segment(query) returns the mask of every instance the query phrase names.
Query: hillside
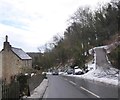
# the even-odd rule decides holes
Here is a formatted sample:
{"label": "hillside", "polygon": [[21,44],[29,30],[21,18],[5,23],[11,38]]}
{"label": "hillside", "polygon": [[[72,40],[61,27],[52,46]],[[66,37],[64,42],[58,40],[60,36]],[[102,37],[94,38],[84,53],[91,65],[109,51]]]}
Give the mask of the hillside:
{"label": "hillside", "polygon": [[[118,30],[118,20],[120,20],[120,16],[118,14],[120,11],[120,2],[118,1],[114,1],[102,6],[97,9],[93,11],[90,8],[86,7],[85,8],[81,7],[77,9],[77,10],[70,19],[69,22],[70,23],[69,25],[64,32],[64,36],[57,35],[53,37],[53,41],[52,42],[45,45],[44,48],[44,52],[42,56],[38,58],[38,61],[33,63],[36,65],[36,62],[38,66],[43,68],[46,70],[50,68],[59,67],[59,65],[60,65],[64,66],[72,60],[70,67],[78,66],[83,69],[85,69],[85,64],[93,58],[89,53],[88,51],[93,48],[96,47],[107,45],[118,42],[120,30]],[[116,48],[116,43],[114,46],[110,45],[111,47],[110,51],[109,58],[114,66],[115,68],[116,64],[118,67],[118,62],[117,64],[118,59],[119,47]],[[40,52],[41,51],[40,49],[42,48],[39,48]]]}
{"label": "hillside", "polygon": [[120,58],[120,35],[118,34],[116,34],[110,37],[112,38],[109,40],[104,41],[107,43],[105,44],[109,44],[107,45],[111,44],[111,47],[109,49],[110,53],[109,51],[107,55],[109,60],[110,61],[114,68],[120,69],[119,65],[120,67],[120,60],[119,62]]}
{"label": "hillside", "polygon": [[108,57],[110,61],[113,66],[114,67],[120,70],[120,44],[108,54]]}

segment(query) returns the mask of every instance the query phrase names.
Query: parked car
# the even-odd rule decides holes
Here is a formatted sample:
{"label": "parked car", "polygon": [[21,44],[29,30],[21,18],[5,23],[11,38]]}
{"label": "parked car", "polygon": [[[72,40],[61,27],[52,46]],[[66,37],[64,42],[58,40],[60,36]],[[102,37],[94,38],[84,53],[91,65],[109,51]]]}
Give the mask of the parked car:
{"label": "parked car", "polygon": [[53,70],[52,75],[59,75],[58,71],[54,71]]}
{"label": "parked car", "polygon": [[73,69],[68,69],[67,72],[67,74],[73,74]]}
{"label": "parked car", "polygon": [[83,69],[77,68],[74,69],[74,74],[77,75],[81,75],[85,73],[81,70]]}
{"label": "parked car", "polygon": [[47,72],[42,72],[42,75],[47,74]]}
{"label": "parked car", "polygon": [[76,72],[75,71],[75,75],[81,75],[85,73],[81,71],[80,71]]}

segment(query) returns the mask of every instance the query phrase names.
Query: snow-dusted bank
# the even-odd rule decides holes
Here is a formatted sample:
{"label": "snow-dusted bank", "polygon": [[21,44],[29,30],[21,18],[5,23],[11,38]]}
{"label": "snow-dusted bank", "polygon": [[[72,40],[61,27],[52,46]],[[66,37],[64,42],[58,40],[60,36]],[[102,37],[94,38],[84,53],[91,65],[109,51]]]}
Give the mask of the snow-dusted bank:
{"label": "snow-dusted bank", "polygon": [[[98,69],[94,69],[85,74],[86,75],[80,76],[83,78],[91,80],[100,82],[113,85],[118,85],[118,78],[119,74],[117,69],[113,68],[106,70],[106,71],[100,68],[96,68]],[[93,66],[95,66],[94,64]],[[106,72],[107,71],[109,72]]]}
{"label": "snow-dusted bank", "polygon": [[120,81],[119,83],[120,77],[120,70],[113,68],[107,56],[107,53],[110,53],[113,48],[114,50],[115,46],[120,45],[120,42],[116,42],[118,43],[114,43],[109,45],[104,46],[96,47],[90,50],[89,49],[89,53],[94,55],[94,59],[94,63],[92,63],[93,61],[91,61],[87,64],[89,69],[91,69],[88,73],[81,75],[67,75],[69,76],[81,78],[89,80],[96,82],[106,83],[104,84],[109,85],[119,86],[118,85],[120,86]]}
{"label": "snow-dusted bank", "polygon": [[69,75],[65,74],[68,76],[80,78],[89,80],[95,82],[99,82],[103,83],[107,85],[112,85],[117,86],[119,82],[118,79],[119,78],[120,80],[119,76],[119,73],[116,73],[119,71],[117,69],[113,68],[110,69],[109,72],[114,74],[106,74],[106,72],[105,72],[101,69],[97,68],[99,69],[95,69],[95,64],[92,64],[92,62],[89,62],[88,67],[89,67],[93,70],[91,70],[87,73],[82,75]]}

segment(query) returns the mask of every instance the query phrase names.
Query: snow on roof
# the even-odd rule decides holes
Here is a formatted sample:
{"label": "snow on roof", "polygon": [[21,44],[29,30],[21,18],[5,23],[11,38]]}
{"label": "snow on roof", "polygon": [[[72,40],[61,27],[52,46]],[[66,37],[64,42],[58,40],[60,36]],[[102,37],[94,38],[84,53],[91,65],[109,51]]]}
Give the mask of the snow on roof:
{"label": "snow on roof", "polygon": [[32,58],[21,49],[19,48],[15,48],[13,47],[11,48],[14,53],[20,58],[23,60],[29,59],[27,60],[32,59]]}

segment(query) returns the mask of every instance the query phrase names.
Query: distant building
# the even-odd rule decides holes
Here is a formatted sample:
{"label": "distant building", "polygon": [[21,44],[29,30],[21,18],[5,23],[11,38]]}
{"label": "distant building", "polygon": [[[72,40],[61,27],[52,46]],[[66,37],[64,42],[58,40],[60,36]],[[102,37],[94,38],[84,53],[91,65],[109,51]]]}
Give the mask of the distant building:
{"label": "distant building", "polygon": [[6,36],[6,42],[5,40],[4,45],[2,51],[0,51],[0,69],[3,69],[1,70],[0,71],[0,77],[4,80],[6,80],[6,82],[10,83],[11,79],[15,77],[14,76],[19,74],[23,72],[24,68],[32,68],[32,58],[21,49],[20,48],[16,48],[12,47],[8,41],[8,36]]}
{"label": "distant building", "polygon": [[41,57],[43,54],[39,52],[28,52],[27,54],[31,57],[33,62],[37,59]]}
{"label": "distant building", "polygon": [[43,55],[43,53],[39,52],[30,52],[26,53],[32,58],[32,66],[33,68],[40,67],[38,64],[40,59]]}

